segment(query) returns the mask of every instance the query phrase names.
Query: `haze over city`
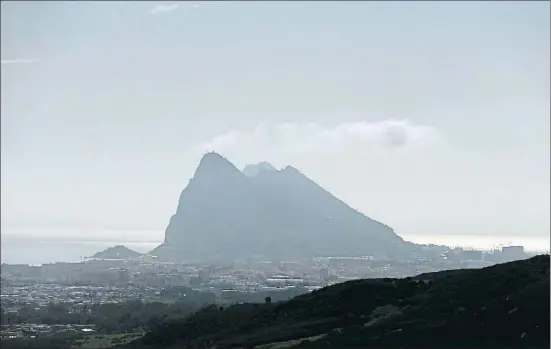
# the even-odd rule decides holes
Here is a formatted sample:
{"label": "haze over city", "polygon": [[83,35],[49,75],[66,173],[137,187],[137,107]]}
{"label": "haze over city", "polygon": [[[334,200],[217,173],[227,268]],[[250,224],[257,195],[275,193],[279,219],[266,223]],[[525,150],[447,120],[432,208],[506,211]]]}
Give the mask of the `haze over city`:
{"label": "haze over city", "polygon": [[511,2],[183,2],[177,3],[117,2],[2,2],[1,26],[2,168],[2,236],[27,234],[81,240],[162,241],[170,217],[175,211],[179,196],[205,152],[216,151],[239,167],[266,160],[278,169],[290,164],[352,207],[392,227],[397,234],[424,242],[480,245],[505,244],[509,241],[548,248],[550,227],[550,172],[549,3]]}

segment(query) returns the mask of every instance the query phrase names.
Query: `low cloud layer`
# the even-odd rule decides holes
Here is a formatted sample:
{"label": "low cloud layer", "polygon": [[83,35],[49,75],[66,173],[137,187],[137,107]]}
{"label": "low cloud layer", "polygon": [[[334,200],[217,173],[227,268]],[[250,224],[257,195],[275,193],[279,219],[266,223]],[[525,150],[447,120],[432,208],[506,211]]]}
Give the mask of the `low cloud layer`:
{"label": "low cloud layer", "polygon": [[260,153],[264,154],[325,155],[336,155],[349,149],[362,149],[368,151],[426,148],[441,142],[443,138],[436,128],[428,125],[419,125],[413,124],[406,120],[387,120],[378,122],[348,122],[332,126],[328,126],[315,123],[262,123],[249,130],[233,130],[213,138],[209,141],[198,145],[197,152],[215,151],[224,155]]}
{"label": "low cloud layer", "polygon": [[204,5],[209,4],[207,5],[215,4],[215,2],[206,2],[202,3],[198,2],[186,2],[184,3],[159,4],[153,7],[149,12],[150,15],[157,15],[174,11],[179,9],[182,7],[193,9],[201,8]]}
{"label": "low cloud layer", "polygon": [[178,9],[180,5],[176,3],[172,4],[161,4],[157,5],[149,11],[149,14],[154,15],[173,11]]}

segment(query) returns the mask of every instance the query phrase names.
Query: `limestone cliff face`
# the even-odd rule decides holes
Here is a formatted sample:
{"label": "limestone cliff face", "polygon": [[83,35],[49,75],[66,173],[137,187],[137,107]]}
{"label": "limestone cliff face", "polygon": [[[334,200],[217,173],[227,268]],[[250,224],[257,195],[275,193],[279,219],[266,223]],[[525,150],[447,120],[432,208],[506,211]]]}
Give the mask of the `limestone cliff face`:
{"label": "limestone cliff face", "polygon": [[172,217],[166,230],[164,244],[150,253],[165,259],[229,259],[259,255],[276,258],[322,255],[364,255],[376,252],[386,252],[395,253],[408,248],[409,244],[403,241],[390,227],[369,218],[351,208],[292,167],[277,170],[267,163],[246,167],[247,174],[240,171],[225,158],[215,153],[208,153],[202,159],[193,177],[181,194],[176,212]]}

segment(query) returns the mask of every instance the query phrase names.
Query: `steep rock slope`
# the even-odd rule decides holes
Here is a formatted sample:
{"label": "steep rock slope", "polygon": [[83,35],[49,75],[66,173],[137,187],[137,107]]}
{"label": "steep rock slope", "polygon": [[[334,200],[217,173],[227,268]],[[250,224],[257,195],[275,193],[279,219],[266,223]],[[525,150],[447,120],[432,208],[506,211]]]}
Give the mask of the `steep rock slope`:
{"label": "steep rock slope", "polygon": [[164,244],[151,252],[162,258],[176,259],[219,258],[234,258],[261,255],[267,257],[290,257],[314,255],[361,255],[390,252],[395,253],[407,250],[410,245],[402,240],[390,227],[369,218],[342,202],[291,166],[278,171],[266,163],[256,167],[248,167],[250,175],[246,175],[217,153],[208,153],[202,158],[195,174],[181,194],[177,210],[166,229]]}

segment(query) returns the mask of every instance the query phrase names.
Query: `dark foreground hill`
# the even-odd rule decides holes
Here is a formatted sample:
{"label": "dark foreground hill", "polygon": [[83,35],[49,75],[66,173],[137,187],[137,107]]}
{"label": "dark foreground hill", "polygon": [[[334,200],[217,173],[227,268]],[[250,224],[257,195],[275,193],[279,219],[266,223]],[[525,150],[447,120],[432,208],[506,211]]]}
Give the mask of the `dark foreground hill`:
{"label": "dark foreground hill", "polygon": [[285,302],[270,304],[241,304],[224,309],[213,306],[204,309],[186,319],[162,325],[139,340],[130,344],[125,348],[255,348],[259,349],[299,347],[310,348],[543,348],[550,348],[549,291],[549,255],[477,269],[438,272],[405,279],[370,279],[346,282],[306,294]]}
{"label": "dark foreground hill", "polygon": [[149,253],[163,260],[222,259],[233,260],[244,257],[261,256],[269,258],[285,258],[324,255],[365,255],[378,253],[398,255],[410,250],[412,246],[399,237],[391,228],[366,216],[350,207],[291,166],[278,170],[266,163],[246,167],[243,172],[239,170],[225,158],[215,153],[207,153],[202,159],[193,177],[181,194],[176,212],[172,217],[166,230],[164,244]]}

